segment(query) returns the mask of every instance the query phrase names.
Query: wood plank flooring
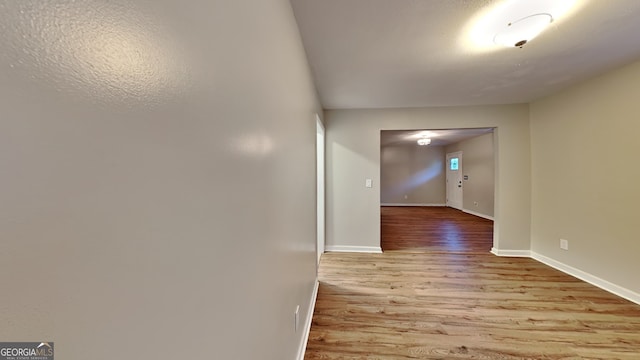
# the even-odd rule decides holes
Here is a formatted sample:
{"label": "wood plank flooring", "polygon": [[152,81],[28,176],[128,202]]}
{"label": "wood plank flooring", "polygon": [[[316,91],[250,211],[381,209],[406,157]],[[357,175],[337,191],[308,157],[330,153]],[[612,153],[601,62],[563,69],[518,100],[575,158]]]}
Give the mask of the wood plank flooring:
{"label": "wood plank flooring", "polygon": [[[383,209],[383,231],[390,248],[383,254],[360,254],[328,253],[323,255],[320,268],[320,287],[305,359],[389,360],[400,359],[640,359],[640,306],[627,301],[530,259],[497,257],[474,246],[450,246],[437,237],[431,241],[425,241],[420,232],[414,229],[417,238],[413,240],[405,234],[402,244],[412,244],[408,252],[398,244],[391,245],[394,236],[388,220],[399,214],[391,209]],[[475,229],[472,218],[463,223]],[[457,235],[464,234],[466,226],[462,226]],[[416,214],[404,214],[409,216],[420,217]],[[408,209],[397,209],[403,213]]]}
{"label": "wood plank flooring", "polygon": [[384,251],[429,252],[480,252],[485,253],[490,251],[493,243],[493,221],[477,217],[452,208],[440,207],[381,207],[381,245]]}

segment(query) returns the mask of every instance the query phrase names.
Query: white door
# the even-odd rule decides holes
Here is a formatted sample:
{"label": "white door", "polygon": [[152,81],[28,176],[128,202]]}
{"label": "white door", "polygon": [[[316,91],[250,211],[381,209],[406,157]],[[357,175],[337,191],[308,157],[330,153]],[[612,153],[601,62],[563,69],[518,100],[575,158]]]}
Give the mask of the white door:
{"label": "white door", "polygon": [[317,163],[317,260],[319,265],[321,255],[324,251],[325,245],[325,156],[324,128],[319,116],[316,113],[317,131],[317,141],[316,145]]}
{"label": "white door", "polygon": [[463,206],[463,186],[462,163],[462,151],[446,154],[446,206],[462,210]]}

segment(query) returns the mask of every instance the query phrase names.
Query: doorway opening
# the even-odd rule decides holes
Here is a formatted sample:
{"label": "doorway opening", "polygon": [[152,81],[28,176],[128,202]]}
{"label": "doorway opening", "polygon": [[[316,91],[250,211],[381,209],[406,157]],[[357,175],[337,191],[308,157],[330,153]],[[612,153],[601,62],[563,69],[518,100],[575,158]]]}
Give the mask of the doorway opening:
{"label": "doorway opening", "polygon": [[383,251],[404,251],[489,252],[493,246],[493,240],[496,163],[493,128],[471,128],[465,129],[409,130],[381,130],[380,168],[381,244]]}
{"label": "doorway opening", "polygon": [[317,130],[316,139],[316,158],[317,190],[317,197],[316,201],[317,205],[317,247],[316,251],[317,255],[317,264],[319,265],[321,257],[325,249],[325,138],[324,140],[325,130],[319,115],[316,113],[316,126]]}

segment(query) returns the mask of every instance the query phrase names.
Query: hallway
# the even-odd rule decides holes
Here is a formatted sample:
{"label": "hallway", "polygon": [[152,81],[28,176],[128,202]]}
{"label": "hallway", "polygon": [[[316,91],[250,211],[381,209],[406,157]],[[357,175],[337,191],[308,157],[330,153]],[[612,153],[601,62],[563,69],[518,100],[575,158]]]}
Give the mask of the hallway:
{"label": "hallway", "polygon": [[[489,253],[492,222],[446,208],[383,208],[382,217],[384,254],[327,253],[323,255],[320,270],[320,287],[305,359],[374,359],[381,360],[404,359],[637,359],[640,355],[640,307],[531,259],[497,257]],[[409,230],[400,231],[403,218],[418,225]]]}

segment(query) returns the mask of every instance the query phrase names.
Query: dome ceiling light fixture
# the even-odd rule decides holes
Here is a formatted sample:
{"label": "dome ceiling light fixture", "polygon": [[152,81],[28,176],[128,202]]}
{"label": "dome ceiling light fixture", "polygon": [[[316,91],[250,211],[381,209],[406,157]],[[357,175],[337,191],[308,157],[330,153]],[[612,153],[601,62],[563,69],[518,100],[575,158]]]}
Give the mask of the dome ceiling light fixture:
{"label": "dome ceiling light fixture", "polygon": [[517,47],[521,48],[530,41],[542,33],[554,20],[552,15],[548,13],[539,13],[520,18],[521,19],[509,23],[500,31],[494,36],[494,43],[508,47]]}
{"label": "dome ceiling light fixture", "polygon": [[572,0],[494,0],[491,5],[482,8],[464,25],[459,42],[462,49],[473,52],[494,52],[506,48],[521,48],[543,33],[553,28],[557,29],[586,5],[588,1]]}
{"label": "dome ceiling light fixture", "polygon": [[421,138],[417,140],[417,144],[421,146],[425,146],[431,144],[431,139],[429,138]]}

